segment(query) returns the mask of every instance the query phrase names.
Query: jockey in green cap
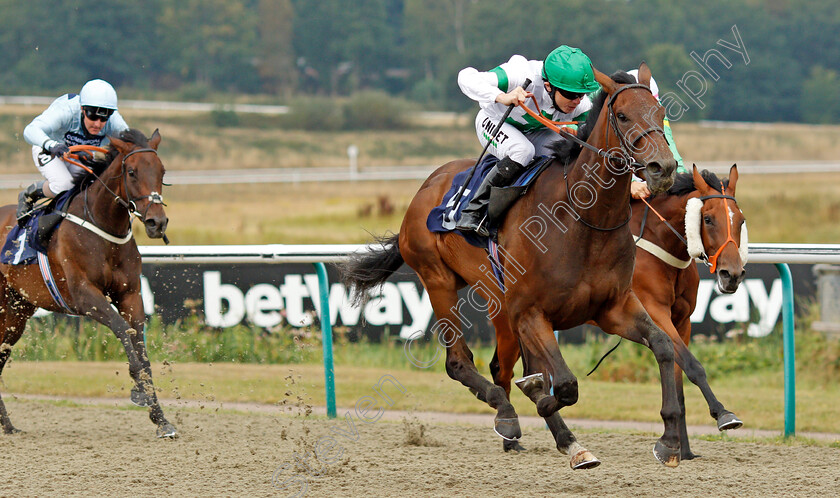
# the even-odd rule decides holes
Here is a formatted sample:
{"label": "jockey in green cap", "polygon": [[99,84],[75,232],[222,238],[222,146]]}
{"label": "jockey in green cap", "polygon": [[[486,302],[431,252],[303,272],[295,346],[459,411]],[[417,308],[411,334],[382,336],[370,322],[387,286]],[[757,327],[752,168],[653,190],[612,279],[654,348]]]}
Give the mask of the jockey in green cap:
{"label": "jockey in green cap", "polygon": [[[481,235],[488,236],[485,218],[491,187],[508,186],[518,177],[535,156],[550,153],[549,145],[560,137],[530,116],[520,107],[514,107],[492,143],[491,132],[504,115],[509,105],[523,103],[533,95],[536,99],[543,116],[553,121],[583,121],[593,104],[586,95],[600,88],[595,78],[590,59],[580,49],[562,45],[551,52],[544,61],[528,60],[520,55],[514,55],[508,61],[489,71],[481,72],[471,67],[461,70],[458,76],[458,84],[465,95],[479,102],[481,108],[475,120],[476,131],[482,146],[489,144],[488,152],[500,159],[483,180],[469,204],[463,209],[456,229],[474,231]],[[528,88],[521,88],[527,78],[534,83]],[[575,134],[576,126],[570,125],[565,130]]]}

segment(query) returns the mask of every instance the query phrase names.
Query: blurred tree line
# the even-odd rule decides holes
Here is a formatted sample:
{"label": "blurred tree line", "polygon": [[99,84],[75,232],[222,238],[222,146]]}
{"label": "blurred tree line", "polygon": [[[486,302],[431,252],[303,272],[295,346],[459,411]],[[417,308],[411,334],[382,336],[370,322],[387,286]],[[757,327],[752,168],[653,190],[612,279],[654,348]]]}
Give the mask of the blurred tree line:
{"label": "blurred tree line", "polygon": [[[486,71],[517,53],[539,60],[560,43],[581,47],[604,73],[637,67],[641,59],[649,63],[663,93],[674,92],[688,108],[685,118],[754,121],[840,122],[840,1],[814,0],[805,3],[788,0],[547,0],[539,3],[516,0],[316,0],[113,0],[92,5],[83,1],[0,0],[4,23],[0,36],[0,94],[70,92],[91,77],[103,77],[121,90],[176,91],[185,99],[204,99],[212,92],[271,95],[279,101],[310,95],[348,96],[364,90],[379,90],[419,102],[426,108],[463,110],[472,105],[457,89],[456,72],[467,65]],[[749,61],[718,41],[737,44],[731,26],[736,25]],[[692,70],[705,80],[683,81],[697,95],[694,101],[678,83]],[[716,81],[691,55],[703,58],[718,77]],[[708,53],[712,48],[724,55],[731,67]]]}

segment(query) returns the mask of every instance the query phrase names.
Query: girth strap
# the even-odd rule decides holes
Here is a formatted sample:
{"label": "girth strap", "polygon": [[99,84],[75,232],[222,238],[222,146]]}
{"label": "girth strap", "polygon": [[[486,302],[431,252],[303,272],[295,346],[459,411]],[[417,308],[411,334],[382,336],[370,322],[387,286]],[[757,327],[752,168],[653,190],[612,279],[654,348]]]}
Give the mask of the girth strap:
{"label": "girth strap", "polygon": [[62,297],[55,281],[53,277],[47,255],[37,251],[37,258],[39,263],[39,267],[46,286],[50,294],[54,301],[60,308],[64,309],[67,314],[75,315],[75,313],[71,310]]}

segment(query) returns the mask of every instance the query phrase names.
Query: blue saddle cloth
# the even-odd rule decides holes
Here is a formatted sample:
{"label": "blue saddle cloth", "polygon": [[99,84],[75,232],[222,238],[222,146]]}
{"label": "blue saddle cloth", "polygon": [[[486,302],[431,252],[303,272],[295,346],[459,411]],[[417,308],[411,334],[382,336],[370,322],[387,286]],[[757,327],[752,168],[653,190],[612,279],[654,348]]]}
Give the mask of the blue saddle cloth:
{"label": "blue saddle cloth", "polygon": [[[432,232],[444,232],[455,231],[455,226],[461,214],[461,210],[468,204],[483,179],[493,166],[497,164],[500,159],[488,154],[476,167],[476,171],[470,181],[457,205],[453,206],[455,196],[470,173],[471,168],[456,174],[451,187],[444,197],[440,205],[432,209],[427,219],[427,228]],[[552,158],[544,156],[539,156],[533,160],[512,186],[519,187],[529,185],[545,168]],[[480,236],[474,232],[467,232],[457,231],[472,245],[486,249],[488,245],[488,238]]]}
{"label": "blue saddle cloth", "polygon": [[[76,188],[58,195],[54,202],[49,203],[44,209],[37,210],[27,221],[23,228],[16,223],[8,234],[0,254],[0,263],[11,265],[26,265],[36,263],[37,253],[47,254],[47,247],[40,241],[48,239],[48,234],[38,233],[43,216],[56,213],[64,209],[76,192]],[[58,223],[53,222],[50,232],[57,228]]]}

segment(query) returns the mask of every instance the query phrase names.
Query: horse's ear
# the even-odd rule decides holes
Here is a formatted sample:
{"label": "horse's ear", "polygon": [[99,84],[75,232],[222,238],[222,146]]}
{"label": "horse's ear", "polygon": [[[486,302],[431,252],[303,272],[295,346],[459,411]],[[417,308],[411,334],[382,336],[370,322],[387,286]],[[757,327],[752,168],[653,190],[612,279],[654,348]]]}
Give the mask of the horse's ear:
{"label": "horse's ear", "polygon": [[595,77],[596,81],[600,84],[602,88],[606,93],[611,94],[615,92],[618,86],[616,82],[612,80],[609,76],[603,73],[592,67]]}
{"label": "horse's ear", "polygon": [[652,77],[650,69],[648,65],[644,61],[639,65],[638,76],[638,82],[646,86],[650,87],[650,81]]}
{"label": "horse's ear", "polygon": [[154,149],[157,150],[161,140],[161,136],[159,133],[159,129],[155,129],[155,130],[152,135],[148,141],[150,146]]}
{"label": "horse's ear", "polygon": [[735,193],[736,184],[738,180],[738,175],[737,164],[733,164],[730,170],[729,176],[729,180],[728,185],[726,189],[726,193],[734,197]]}
{"label": "horse's ear", "polygon": [[700,193],[703,196],[709,195],[711,188],[706,182],[703,178],[695,163],[693,165],[693,179],[695,187]]}
{"label": "horse's ear", "polygon": [[109,140],[112,147],[116,148],[119,152],[124,154],[128,152],[130,148],[127,143],[115,137],[109,136]]}

